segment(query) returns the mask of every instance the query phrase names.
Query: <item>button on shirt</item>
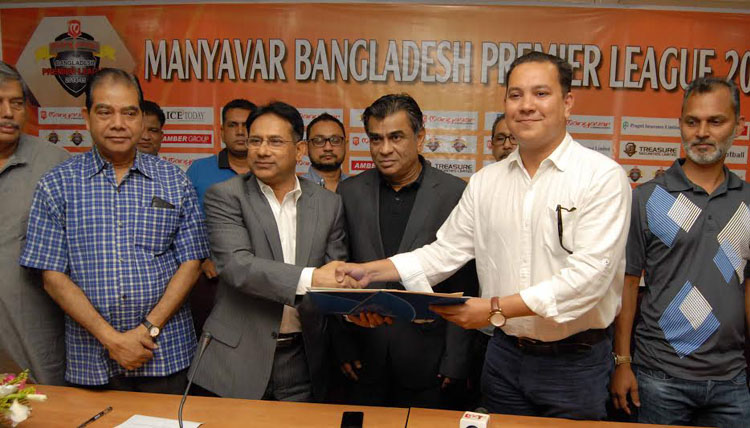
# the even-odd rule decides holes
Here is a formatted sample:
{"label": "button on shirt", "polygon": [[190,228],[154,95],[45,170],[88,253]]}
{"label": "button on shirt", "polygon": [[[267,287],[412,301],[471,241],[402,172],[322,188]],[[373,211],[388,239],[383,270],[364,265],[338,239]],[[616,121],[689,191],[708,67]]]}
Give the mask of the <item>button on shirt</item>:
{"label": "button on shirt", "polygon": [[681,161],[676,161],[665,174],[636,188],[633,193],[632,219],[627,247],[627,274],[638,276],[645,270],[645,291],[641,306],[642,320],[635,326],[635,363],[666,372],[679,379],[700,380],[731,380],[745,370],[745,282],[750,269],[750,186],[725,167],[725,181],[710,195],[692,183],[683,172]]}
{"label": "button on shirt", "polygon": [[[183,262],[207,258],[209,254],[205,225],[194,189],[184,173],[175,166],[154,156],[137,153],[132,167],[118,186],[112,165],[104,160],[95,148],[89,152],[74,157],[48,172],[38,183],[31,208],[26,246],[20,260],[21,266],[67,273],[75,284],[79,286],[93,306],[112,327],[121,332],[136,328],[162,297],[169,281]],[[127,371],[109,357],[107,351],[99,341],[70,317],[66,317],[67,382],[85,385],[107,384],[109,378],[123,373],[127,376],[165,376],[189,367],[196,343],[189,307],[184,304],[163,328],[153,358],[139,369]]]}
{"label": "button on shirt", "polygon": [[[272,188],[256,178],[259,187],[271,207],[278,229],[284,259],[284,263],[295,265],[296,261],[297,223],[297,202],[302,194],[299,180],[295,176],[295,188],[286,194],[280,204]],[[302,331],[298,310],[285,304],[279,333],[293,333]],[[314,268],[304,268],[297,287],[297,295],[305,294],[310,287]]]}
{"label": "button on shirt", "polygon": [[[560,145],[542,162],[533,178],[528,175],[517,150],[504,160],[484,168],[474,175],[457,206],[438,232],[434,243],[411,252],[392,257],[405,288],[415,291],[427,291],[475,257],[482,298],[520,294],[526,305],[541,317],[521,317],[509,319],[503,330],[506,334],[545,341],[555,341],[592,328],[605,328],[611,324],[620,306],[625,264],[625,250],[630,212],[631,191],[623,169],[612,160],[582,146],[566,134]],[[557,212],[557,205],[574,211],[562,211],[562,245],[574,253],[568,254],[560,243]]]}

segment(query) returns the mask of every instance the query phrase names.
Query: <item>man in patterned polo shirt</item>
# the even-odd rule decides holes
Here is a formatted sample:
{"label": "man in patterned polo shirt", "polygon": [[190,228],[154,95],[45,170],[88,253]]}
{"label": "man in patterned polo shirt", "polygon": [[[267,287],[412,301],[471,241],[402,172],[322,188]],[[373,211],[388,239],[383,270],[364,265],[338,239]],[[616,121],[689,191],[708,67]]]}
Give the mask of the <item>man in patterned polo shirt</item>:
{"label": "man in patterned polo shirt", "polygon": [[[627,261],[622,309],[616,321],[615,352],[616,369],[612,379],[611,390],[615,406],[631,413],[627,396],[638,409],[638,421],[655,424],[742,427],[750,426],[750,399],[745,372],[744,343],[750,303],[748,260],[750,256],[750,186],[724,166],[725,157],[734,139],[744,128],[744,118],[740,115],[739,94],[735,83],[717,78],[699,78],[688,86],[683,100],[680,128],[686,158],[678,160],[662,175],[634,189],[631,225],[627,247]],[[642,317],[635,326],[635,350],[631,367],[630,344],[640,277],[645,272],[645,286],[641,309]]]}
{"label": "man in patterned polo shirt", "polygon": [[83,115],[94,142],[94,148],[61,164],[43,176],[37,187],[30,212],[26,246],[21,258],[21,265],[41,270],[45,289],[66,313],[66,380],[72,384],[148,392],[181,393],[185,386],[185,371],[190,364],[196,343],[189,307],[183,303],[200,272],[200,260],[209,256],[204,220],[192,184],[179,168],[157,157],[143,155],[135,150],[143,129],[142,92],[136,78],[129,73],[114,69],[102,69],[90,78]]}

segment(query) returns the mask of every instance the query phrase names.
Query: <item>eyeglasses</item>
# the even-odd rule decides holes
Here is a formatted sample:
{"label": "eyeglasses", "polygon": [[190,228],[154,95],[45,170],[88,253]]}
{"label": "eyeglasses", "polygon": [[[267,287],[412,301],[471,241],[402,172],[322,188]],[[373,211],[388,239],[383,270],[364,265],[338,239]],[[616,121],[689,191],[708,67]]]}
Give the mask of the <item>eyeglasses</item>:
{"label": "eyeglasses", "polygon": [[569,209],[570,208],[565,208],[558,204],[556,207],[557,219],[558,233],[559,241],[561,248],[567,252],[568,254],[572,254],[573,252],[565,247],[563,243],[563,228],[562,213],[562,209],[568,212],[572,212],[576,210],[575,206]]}
{"label": "eyeglasses", "polygon": [[514,136],[509,134],[508,135],[502,134],[497,134],[492,138],[492,142],[491,142],[493,146],[499,146],[504,145],[506,140],[509,140],[512,145],[517,145],[516,140]]}
{"label": "eyeglasses", "polygon": [[267,138],[257,137],[249,137],[246,142],[246,147],[252,147],[259,148],[265,140],[269,146],[273,148],[280,148],[287,144],[292,142],[292,140],[286,140],[282,138],[278,137],[271,137]]}
{"label": "eyeglasses", "polygon": [[318,148],[323,147],[329,142],[332,146],[339,146],[343,144],[345,140],[344,137],[335,135],[328,137],[317,136],[312,138],[308,140],[313,146]]}

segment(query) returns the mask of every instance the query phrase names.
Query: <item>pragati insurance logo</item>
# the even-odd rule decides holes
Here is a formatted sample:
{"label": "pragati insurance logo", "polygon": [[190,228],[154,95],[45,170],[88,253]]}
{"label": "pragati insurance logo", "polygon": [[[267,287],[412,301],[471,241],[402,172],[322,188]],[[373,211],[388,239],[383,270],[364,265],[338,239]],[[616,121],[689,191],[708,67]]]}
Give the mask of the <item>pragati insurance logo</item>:
{"label": "pragati insurance logo", "polygon": [[55,106],[70,107],[83,105],[83,94],[89,78],[101,68],[112,67],[130,71],[135,70],[135,62],[117,33],[105,16],[69,16],[67,17],[48,17],[42,18],[24,48],[16,65],[32,93],[42,106]]}

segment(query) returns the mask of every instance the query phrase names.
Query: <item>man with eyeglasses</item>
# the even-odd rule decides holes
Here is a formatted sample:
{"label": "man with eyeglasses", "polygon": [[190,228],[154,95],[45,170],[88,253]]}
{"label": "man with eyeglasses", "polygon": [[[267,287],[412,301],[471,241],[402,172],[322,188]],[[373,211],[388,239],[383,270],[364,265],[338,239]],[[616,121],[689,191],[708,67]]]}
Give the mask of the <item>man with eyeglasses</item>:
{"label": "man with eyeglasses", "polygon": [[312,120],[307,127],[307,153],[311,163],[311,167],[303,177],[329,190],[335,192],[340,182],[349,177],[341,171],[341,167],[346,155],[346,146],[345,131],[343,123],[335,117],[327,113],[323,113]]}
{"label": "man with eyeglasses", "polygon": [[437,241],[414,251],[363,265],[346,264],[337,270],[338,279],[355,278],[364,286],[370,282],[400,280],[408,290],[427,291],[475,257],[482,298],[469,299],[465,304],[432,308],[446,319],[469,329],[496,327],[488,345],[482,380],[484,404],[490,412],[597,420],[606,417],[607,387],[613,366],[610,326],[619,308],[625,267],[625,250],[630,212],[631,190],[622,168],[610,159],[577,143],[565,130],[573,104],[571,65],[558,57],[539,52],[530,52],[516,59],[507,72],[505,106],[508,127],[520,146],[504,161],[489,165],[473,175],[463,196],[437,234]]}
{"label": "man with eyeglasses", "polygon": [[251,171],[210,187],[204,198],[212,254],[219,276],[219,284],[215,305],[203,328],[213,336],[195,380],[196,384],[223,397],[296,401],[321,401],[325,395],[327,380],[327,339],[323,317],[315,311],[305,294],[311,286],[315,286],[327,275],[332,276],[336,262],[320,268],[326,263],[347,258],[341,197],[307,180],[297,178],[294,170],[304,151],[302,116],[294,107],[279,101],[256,109],[247,120],[247,165]]}
{"label": "man with eyeglasses", "polygon": [[497,162],[507,158],[517,147],[517,143],[515,137],[511,134],[505,119],[505,114],[500,112],[495,119],[492,126],[491,147],[492,145],[492,155]]}

